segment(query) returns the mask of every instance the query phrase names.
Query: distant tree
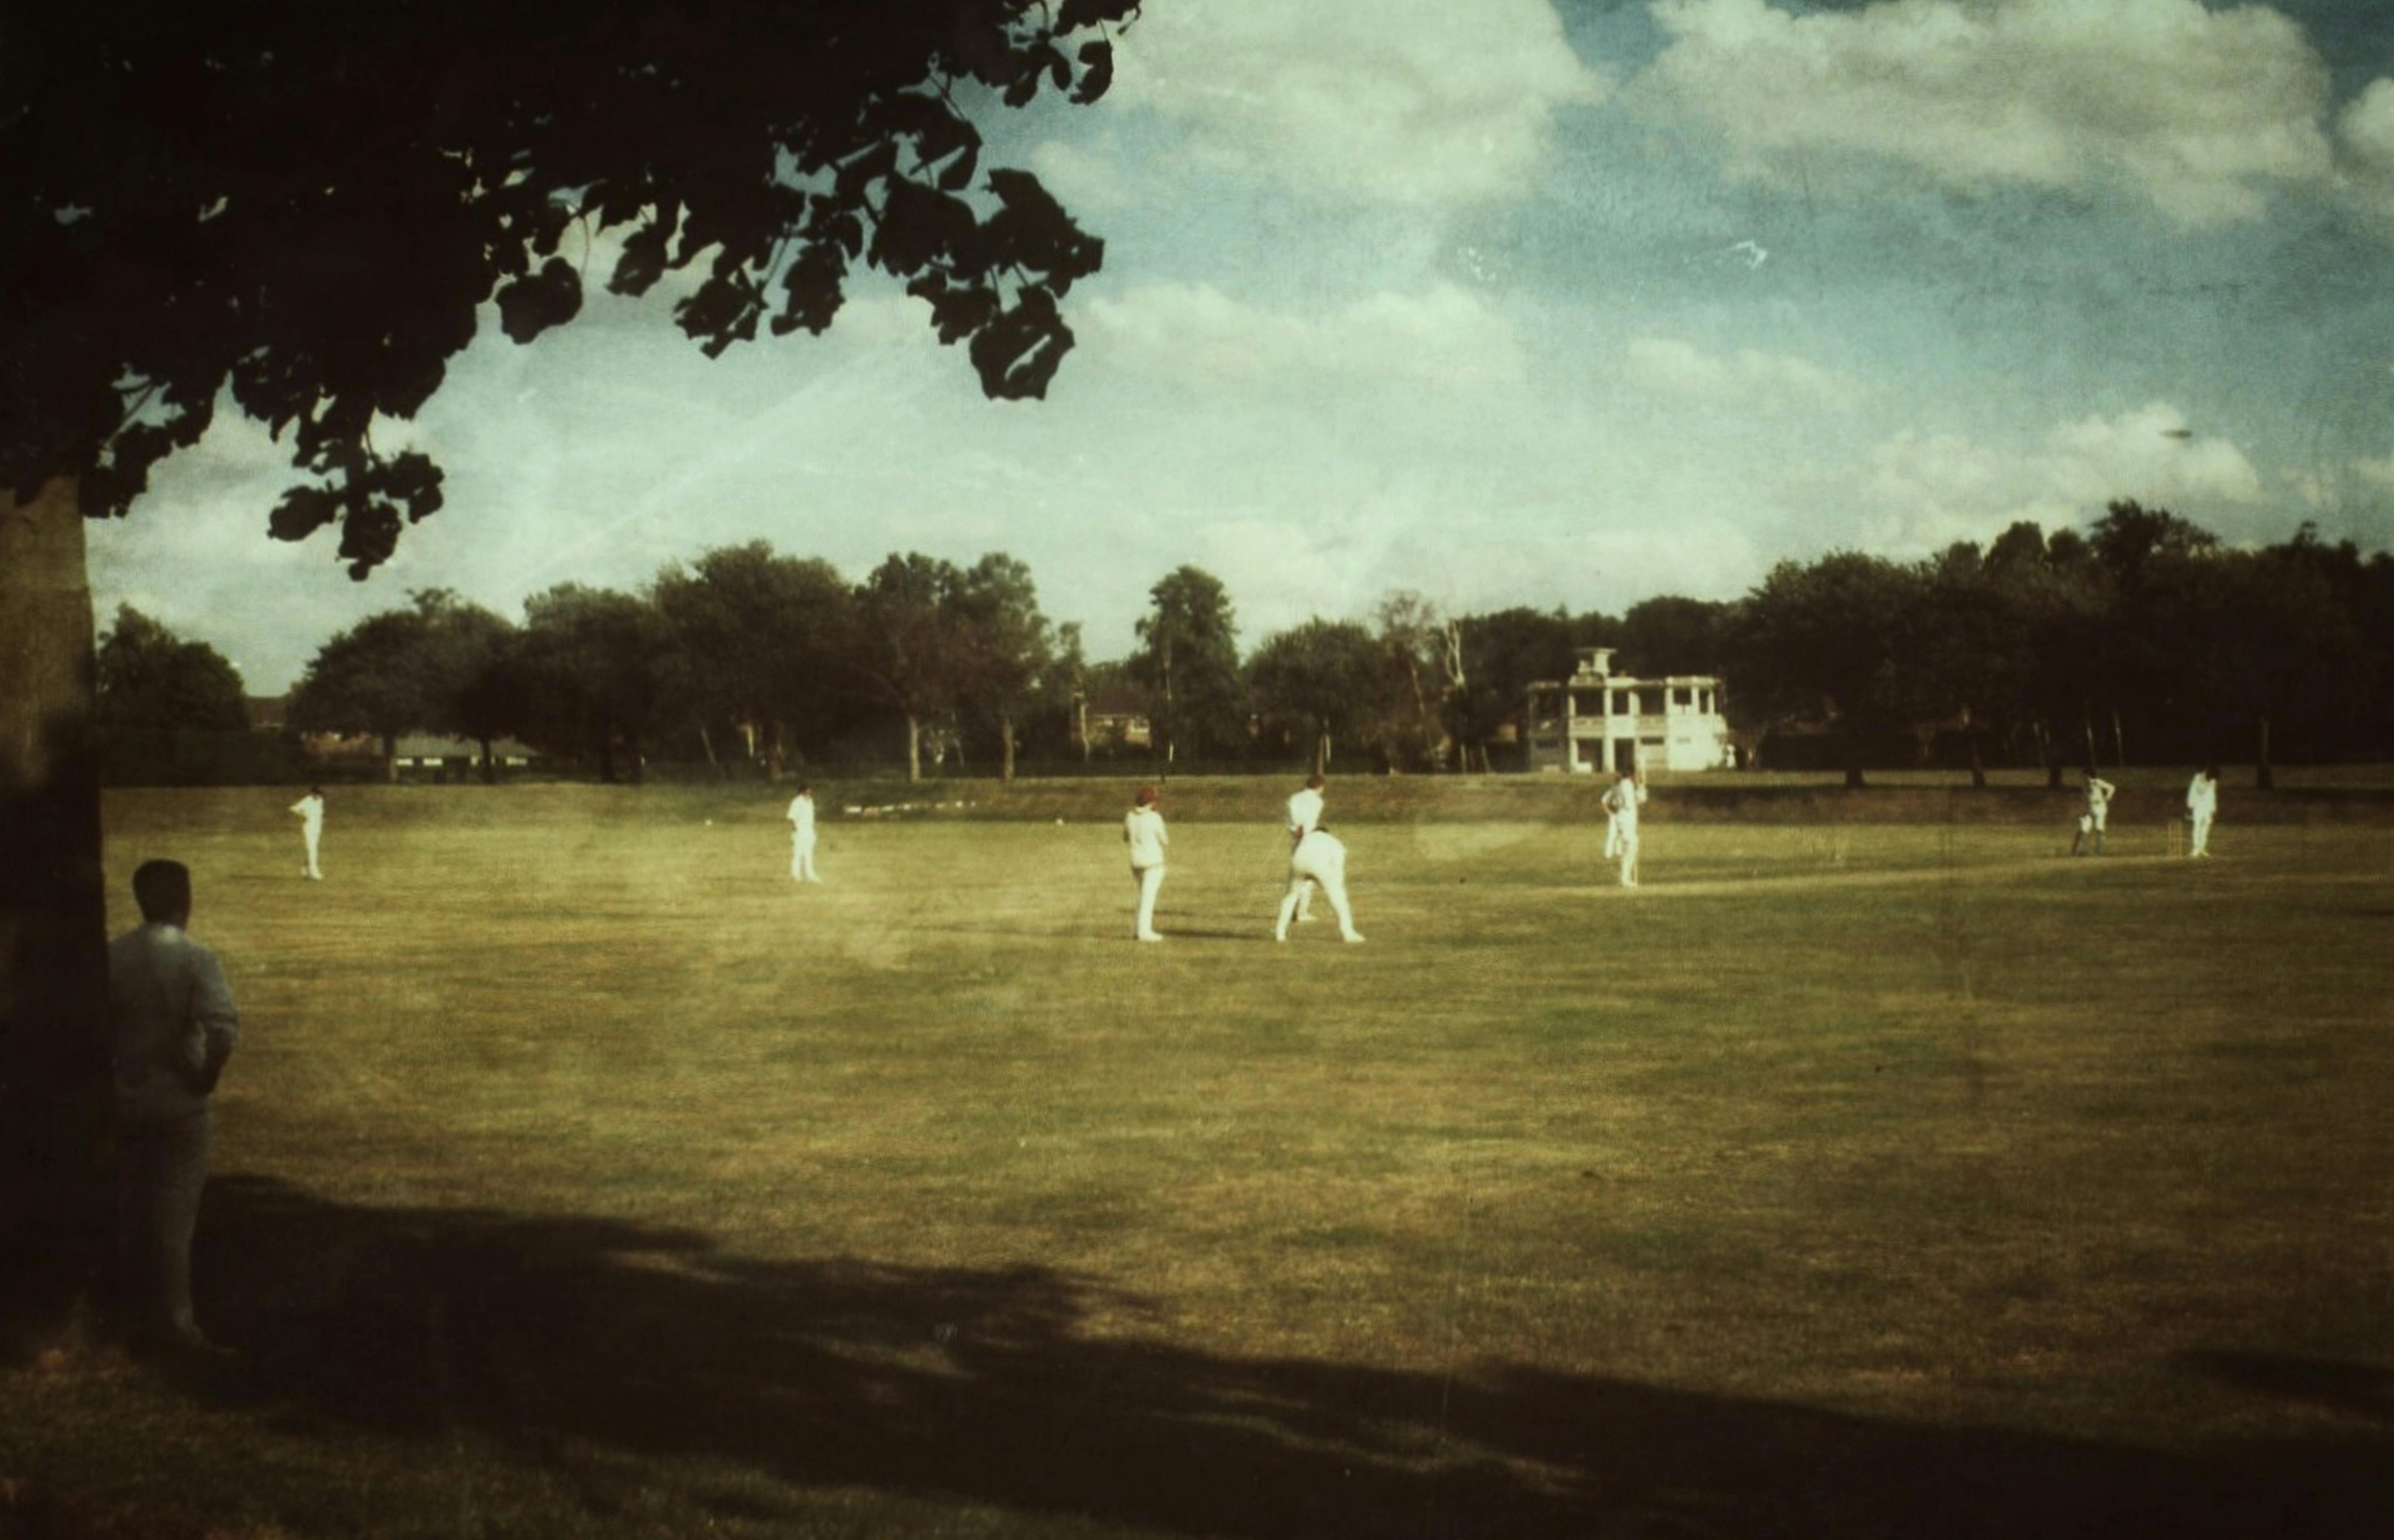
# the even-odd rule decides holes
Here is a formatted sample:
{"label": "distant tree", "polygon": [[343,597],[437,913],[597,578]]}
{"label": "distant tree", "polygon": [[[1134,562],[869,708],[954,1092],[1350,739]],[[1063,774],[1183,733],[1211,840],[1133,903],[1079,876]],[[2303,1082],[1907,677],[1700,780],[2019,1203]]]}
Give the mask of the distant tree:
{"label": "distant tree", "polygon": [[1384,725],[1398,703],[1388,652],[1373,632],[1358,623],[1315,619],[1268,638],[1246,665],[1248,697],[1266,720],[1297,728],[1317,773],[1328,772],[1336,741],[1368,736],[1372,729]]}
{"label": "distant tree", "polygon": [[1722,672],[1722,629],[1731,605],[1677,596],[1657,596],[1632,605],[1622,618],[1617,634],[1624,671],[1637,676],[1716,675]]}
{"label": "distant tree", "polygon": [[480,772],[486,784],[496,781],[493,742],[512,730],[523,708],[514,663],[519,633],[511,622],[483,607],[461,600],[446,590],[426,590],[414,596],[426,623],[423,643],[427,650],[428,727],[475,743],[480,750]]}
{"label": "distant tree", "polygon": [[2008,730],[2032,737],[2049,788],[2061,787],[2067,765],[2094,757],[2092,717],[2095,695],[2112,689],[2114,650],[2108,626],[2114,584],[2086,541],[2073,530],[2060,529],[2049,536],[2035,523],[2019,520],[1990,544],[1980,564],[1980,573],[2008,618],[2009,633],[1998,644],[2005,699],[2001,709]]}
{"label": "distant tree", "polygon": [[1181,748],[1232,744],[1243,737],[1244,711],[1234,610],[1220,581],[1200,568],[1185,565],[1162,578],[1150,592],[1151,609],[1137,624],[1138,647],[1127,661],[1131,678],[1150,691],[1154,705],[1151,721],[1166,764],[1175,762]]}
{"label": "distant tree", "polygon": [[1521,731],[1532,683],[1564,680],[1573,672],[1576,636],[1572,621],[1564,613],[1518,607],[1484,614],[1461,617],[1454,625],[1450,650],[1450,672],[1460,681],[1448,694],[1444,711],[1445,725],[1468,768],[1475,759],[1481,770],[1490,768],[1489,747],[1508,730]]}
{"label": "distant tree", "polygon": [[2213,533],[2164,509],[2145,509],[2135,498],[2109,502],[2106,514],[2092,526],[2086,540],[2096,559],[2124,589],[2137,584],[2148,563],[2158,558],[2181,558],[2216,547],[2218,541]]}
{"label": "distant tree", "polygon": [[671,678],[668,663],[669,635],[654,605],[637,596],[567,583],[525,600],[526,621],[514,665],[524,694],[526,729],[534,739],[597,760],[601,781],[612,784],[624,776],[618,758],[635,785],[644,782],[647,743],[666,704]]}
{"label": "distant tree", "polygon": [[1922,609],[1922,582],[1917,573],[1876,557],[1840,551],[1806,565],[1782,561],[1743,600],[1728,643],[1737,683],[1734,699],[1768,717],[1827,716],[1840,735],[1847,786],[1864,785],[1864,746],[1875,731],[1907,724],[1924,703],[1924,682],[1913,665],[1909,644]]}
{"label": "distant tree", "polygon": [[719,763],[714,731],[724,727],[738,739],[742,758],[778,773],[802,743],[826,734],[841,717],[839,704],[855,692],[844,652],[852,632],[852,594],[847,583],[827,561],[777,555],[767,541],[707,550],[686,568],[677,562],[658,574],[651,593],[672,643],[677,708],[695,729],[710,763]]}
{"label": "distant tree", "polygon": [[920,781],[926,728],[955,708],[967,679],[967,640],[957,600],[964,575],[950,562],[917,553],[892,554],[856,589],[856,629],[851,649],[852,667],[875,703],[898,714],[904,723],[909,783]]}
{"label": "distant tree", "polygon": [[2367,697],[2368,654],[2349,614],[2321,571],[2281,551],[2228,552],[2196,551],[2155,558],[2141,580],[2146,621],[2168,640],[2182,670],[2178,691],[2212,736],[2226,737],[2249,728],[2258,788],[2274,790],[2274,763],[2285,728],[2307,735]]}
{"label": "distant tree", "polygon": [[1024,714],[1031,709],[1055,651],[1050,623],[1041,612],[1032,573],[1025,564],[1004,553],[991,552],[960,574],[952,600],[959,630],[962,692],[966,704],[995,719],[1000,735],[1002,782],[1011,782],[1015,776],[1018,729]]}
{"label": "distant tree", "polygon": [[377,612],[329,638],[311,660],[293,693],[288,711],[289,725],[304,732],[369,733],[378,739],[384,779],[397,780],[397,741],[401,735],[432,728],[440,713],[441,686],[424,596],[412,608]]}
{"label": "distant tree", "polygon": [[2036,638],[2031,615],[2014,593],[1992,577],[1988,561],[1975,545],[1963,542],[1923,565],[1918,614],[1905,626],[1912,638],[1908,666],[1917,682],[1917,694],[1936,714],[1952,721],[1966,739],[1973,787],[1987,786],[1986,741],[2029,696]]}
{"label": "distant tree", "polygon": [[185,640],[127,603],[119,607],[113,626],[99,643],[96,721],[102,729],[168,731],[242,731],[247,727],[245,694],[240,676],[230,663],[205,642]]}
{"label": "distant tree", "polygon": [[1450,647],[1451,622],[1439,606],[1416,591],[1402,590],[1387,593],[1374,611],[1376,637],[1403,686],[1398,710],[1388,718],[1392,731],[1390,759],[1411,758],[1437,769],[1445,734],[1445,707],[1454,678],[1447,669],[1455,659]]}
{"label": "distant tree", "polygon": [[1063,622],[1057,626],[1054,643],[1037,683],[1036,695],[1041,718],[1055,724],[1075,756],[1085,764],[1093,756],[1087,723],[1088,704],[1093,682],[1093,666],[1086,657],[1080,622]]}

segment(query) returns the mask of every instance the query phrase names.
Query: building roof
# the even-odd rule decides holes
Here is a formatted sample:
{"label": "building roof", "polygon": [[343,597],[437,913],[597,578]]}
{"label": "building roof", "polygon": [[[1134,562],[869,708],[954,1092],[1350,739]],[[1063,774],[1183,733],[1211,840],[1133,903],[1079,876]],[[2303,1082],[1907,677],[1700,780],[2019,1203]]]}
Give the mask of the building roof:
{"label": "building roof", "polygon": [[[419,734],[403,736],[396,742],[396,757],[402,759],[480,759],[481,746],[474,741],[450,737]],[[516,739],[501,737],[492,742],[492,753],[497,758],[530,758],[534,751]]]}

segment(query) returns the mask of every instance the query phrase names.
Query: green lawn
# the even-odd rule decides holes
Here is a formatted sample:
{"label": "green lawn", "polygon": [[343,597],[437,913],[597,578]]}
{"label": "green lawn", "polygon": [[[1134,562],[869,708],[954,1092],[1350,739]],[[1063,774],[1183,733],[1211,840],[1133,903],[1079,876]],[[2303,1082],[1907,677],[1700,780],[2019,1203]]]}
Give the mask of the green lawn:
{"label": "green lawn", "polygon": [[1333,785],[1364,947],[1342,947],[1326,917],[1274,946],[1280,783],[1175,784],[1162,947],[1133,944],[1116,783],[918,793],[977,806],[850,820],[828,787],[820,889],[790,885],[777,792],[533,786],[341,790],[317,884],[305,881],[280,791],[112,794],[112,903],[139,860],[171,853],[195,869],[198,933],[226,958],[248,1033],[227,1078],[198,1263],[202,1321],[247,1356],[242,1370],[191,1380],[91,1340],[0,1374],[0,1533],[299,1535],[2376,1535],[2394,1498],[2394,829],[2361,822],[2222,823],[2215,862],[2167,860],[2159,783],[2100,861],[2068,861],[2064,815],[1904,824],[1674,822],[1666,795],[1649,810],[1642,889],[1611,887],[1578,784],[1423,792]]}

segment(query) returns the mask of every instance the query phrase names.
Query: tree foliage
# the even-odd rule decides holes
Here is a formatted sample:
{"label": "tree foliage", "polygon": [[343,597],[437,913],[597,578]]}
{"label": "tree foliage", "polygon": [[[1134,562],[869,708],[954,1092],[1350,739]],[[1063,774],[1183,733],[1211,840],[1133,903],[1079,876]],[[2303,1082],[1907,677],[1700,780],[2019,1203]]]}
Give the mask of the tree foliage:
{"label": "tree foliage", "polygon": [[184,639],[129,604],[120,605],[112,626],[99,644],[95,721],[103,730],[217,731],[244,730],[248,726],[243,684],[231,664],[207,643]]}
{"label": "tree foliage", "polygon": [[1317,772],[1327,772],[1336,743],[1367,737],[1388,727],[1398,705],[1397,678],[1388,651],[1369,628],[1353,622],[1327,621],[1317,618],[1268,638],[1246,665],[1248,695],[1268,731],[1291,736],[1306,749]]}
{"label": "tree foliage", "polygon": [[1183,565],[1164,576],[1150,591],[1150,610],[1137,624],[1138,646],[1127,662],[1129,678],[1151,692],[1154,731],[1169,763],[1183,750],[1237,746],[1244,738],[1245,715],[1234,608],[1220,579],[1194,565]]}
{"label": "tree foliage", "polygon": [[198,441],[224,398],[287,441],[301,480],[272,511],[271,533],[292,540],[337,524],[340,557],[361,576],[390,555],[402,528],[442,506],[441,471],[427,454],[377,449],[375,421],[414,417],[475,336],[486,303],[518,343],[576,317],[598,238],[616,245],[609,289],[639,296],[676,273],[674,320],[710,356],[754,336],[828,326],[857,264],[892,275],[928,305],[940,340],[963,345],[990,396],[1039,397],[1072,338],[1058,303],[1103,255],[1028,172],[980,166],[981,135],[963,103],[979,93],[1021,107],[1045,89],[1092,101],[1111,80],[1111,35],[1137,7],[1126,0],[882,0],[871,6],[760,0],[670,7],[628,0],[437,0],[381,7],[243,0],[222,6],[15,7],[0,39],[0,481],[26,500],[53,478],[73,478],[86,515],[124,514],[163,456]]}

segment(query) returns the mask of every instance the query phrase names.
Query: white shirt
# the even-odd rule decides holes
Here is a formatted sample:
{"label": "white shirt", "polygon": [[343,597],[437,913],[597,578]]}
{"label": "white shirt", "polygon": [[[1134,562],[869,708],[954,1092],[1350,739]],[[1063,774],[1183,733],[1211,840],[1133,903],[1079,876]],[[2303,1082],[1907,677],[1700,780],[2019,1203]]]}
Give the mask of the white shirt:
{"label": "white shirt", "polygon": [[1602,797],[1602,804],[1612,815],[1624,831],[1635,831],[1638,822],[1638,808],[1646,798],[1646,787],[1630,782],[1617,782]]}
{"label": "white shirt", "polygon": [[2217,782],[2199,773],[2191,781],[2187,792],[2186,804],[2190,815],[2198,817],[2213,815],[2216,811],[2217,794]]}
{"label": "white shirt", "polygon": [[1312,832],[1318,825],[1323,811],[1324,800],[1322,791],[1308,787],[1291,796],[1287,804],[1287,825],[1291,835],[1299,836]]}
{"label": "white shirt", "polygon": [[801,794],[793,798],[787,812],[787,821],[795,826],[795,836],[800,838],[812,838],[815,833],[815,804],[810,795]]}
{"label": "white shirt", "polygon": [[2098,813],[2107,810],[2109,799],[2116,793],[2116,786],[2098,777],[2089,777],[2085,785],[2086,805],[2089,811]]}
{"label": "white shirt", "polygon": [[1164,864],[1164,847],[1169,843],[1163,816],[1151,807],[1134,808],[1125,817],[1124,837],[1130,846],[1130,862],[1133,869],[1141,871]]}
{"label": "white shirt", "polygon": [[288,809],[292,813],[301,816],[307,832],[313,833],[321,830],[324,813],[323,798],[313,796],[304,796]]}

